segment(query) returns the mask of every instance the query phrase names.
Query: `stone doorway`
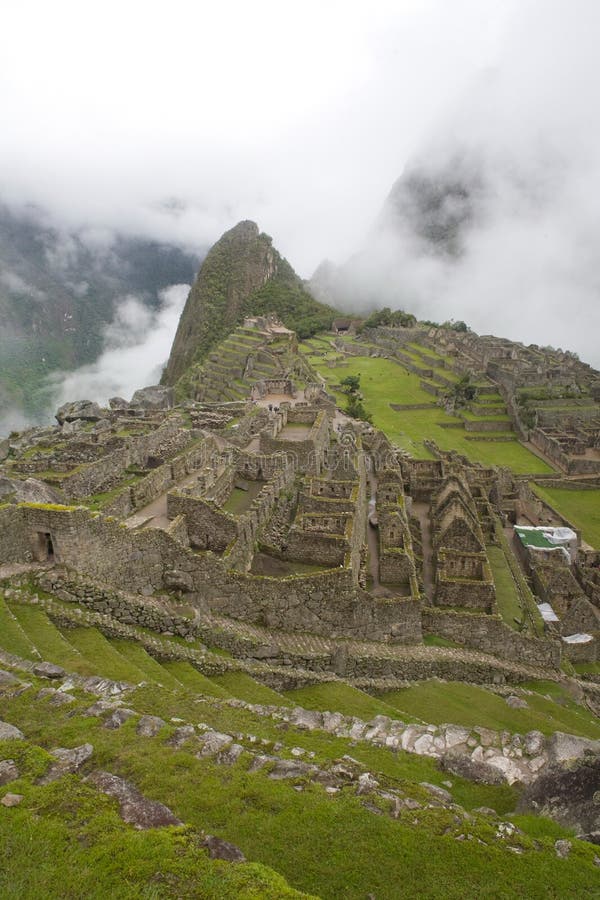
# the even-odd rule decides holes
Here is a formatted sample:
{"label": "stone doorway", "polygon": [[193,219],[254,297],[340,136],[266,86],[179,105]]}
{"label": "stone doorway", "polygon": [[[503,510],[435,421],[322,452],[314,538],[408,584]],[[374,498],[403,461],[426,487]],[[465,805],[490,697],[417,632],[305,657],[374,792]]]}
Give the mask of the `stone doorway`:
{"label": "stone doorway", "polygon": [[54,542],[50,532],[37,532],[34,536],[34,557],[37,562],[54,562],[55,556]]}

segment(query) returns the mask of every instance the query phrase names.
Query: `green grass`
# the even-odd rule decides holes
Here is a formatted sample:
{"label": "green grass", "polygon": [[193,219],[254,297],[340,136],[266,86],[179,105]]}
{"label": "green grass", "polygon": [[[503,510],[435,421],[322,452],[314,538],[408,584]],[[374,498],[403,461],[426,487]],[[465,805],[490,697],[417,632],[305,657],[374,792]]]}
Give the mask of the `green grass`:
{"label": "green grass", "polygon": [[410,348],[417,353],[416,354],[420,356],[424,356],[433,360],[441,360],[445,358],[442,355],[432,349],[417,343],[409,342],[405,347]]}
{"label": "green grass", "polygon": [[438,635],[431,634],[423,637],[423,643],[428,646],[451,648],[458,648],[460,645],[453,641]]}
{"label": "green grass", "polygon": [[511,422],[509,414],[482,415],[478,415],[467,409],[465,409],[460,411],[460,417],[468,421],[479,422],[487,422],[489,421],[494,422],[499,421],[505,423]]}
{"label": "green grass", "polygon": [[86,675],[97,674],[98,670],[93,663],[87,659],[71,645],[54,625],[43,610],[34,606],[27,606],[14,603],[8,606],[26,634],[38,651],[42,659],[63,666],[68,671]]}
{"label": "green grass", "polygon": [[91,495],[86,499],[85,503],[91,510],[100,510],[114,500],[125,488],[134,484],[144,476],[140,475],[133,475],[123,480],[114,488],[110,490]]}
{"label": "green grass", "polygon": [[127,681],[135,684],[146,679],[144,672],[134,664],[121,655],[115,647],[97,629],[89,627],[66,629],[65,634],[70,644],[88,659],[92,659],[102,675],[111,679]]}
{"label": "green grass", "polygon": [[263,685],[242,672],[228,672],[222,675],[213,676],[210,681],[224,689],[231,695],[251,703],[285,705],[282,695]]}
{"label": "green grass", "polygon": [[537,484],[532,485],[536,494],[551,505],[577,528],[580,529],[584,540],[596,549],[600,549],[600,490],[572,490],[561,488],[542,487]]}
{"label": "green grass", "polygon": [[291,889],[277,873],[255,864],[232,865],[212,860],[200,846],[201,831],[178,828],[137,831],[121,821],[114,801],[72,776],[42,788],[22,779],[16,785],[25,798],[22,805],[0,820],[0,833],[3,850],[3,864],[0,873],[0,895],[7,900],[25,900],[29,898],[86,898],[100,900],[111,897],[132,900],[139,898],[231,898],[266,898],[274,900],[304,896]]}
{"label": "green grass", "polygon": [[310,709],[341,712],[345,715],[354,716],[367,721],[380,714],[396,718],[398,714],[396,710],[381,700],[342,682],[333,682],[313,685],[291,691],[284,692],[284,696],[291,704]]}
{"label": "green grass", "polygon": [[[223,897],[286,898],[285,885],[264,868],[211,864],[198,850],[198,828],[239,845],[248,859],[277,870],[292,886],[328,900],[360,900],[372,893],[380,900],[415,897],[448,898],[480,897],[501,898],[591,897],[599,881],[593,860],[596,848],[575,840],[568,860],[557,860],[553,840],[572,836],[558,826],[528,817],[518,819],[524,833],[510,842],[523,848],[523,856],[513,854],[495,838],[495,823],[477,814],[462,824],[452,809],[424,808],[400,814],[399,820],[373,814],[350,787],[331,798],[320,785],[299,783],[300,793],[291,784],[269,780],[266,772],[248,773],[247,758],[230,767],[218,766],[213,760],[196,758],[194,746],[175,751],[163,745],[169,729],[152,740],[137,737],[134,719],[117,731],[103,728],[99,720],[74,714],[90,701],[82,698],[67,709],[49,709],[43,701],[32,701],[30,691],[14,699],[0,698],[0,715],[21,725],[29,739],[43,747],[74,746],[88,740],[94,745],[94,756],[85,769],[100,767],[130,779],[146,796],[163,801],[191,828],[142,832],[123,825],[116,815],[116,804],[70,777],[42,789],[25,778],[9,786],[26,796],[21,806],[0,817],[3,858],[1,895],[9,897]],[[177,701],[166,691],[149,686],[134,691],[127,703],[138,711],[205,721],[222,731],[249,733],[314,750],[317,763],[349,753],[369,768],[384,787],[394,787],[427,803],[427,794],[417,783],[424,780],[439,784],[445,776],[436,769],[435,761],[292,728],[282,730],[272,721],[254,717],[246,711],[183,699]],[[513,788],[474,785],[452,777],[454,798],[469,809],[486,804],[505,816],[514,807],[517,793]],[[456,841],[457,834],[472,833],[473,840]],[[37,771],[39,749],[31,767]],[[28,751],[25,741],[16,754]]]}
{"label": "green grass", "polygon": [[253,501],[264,485],[262,482],[249,481],[247,490],[234,487],[230,495],[227,500],[223,505],[223,509],[236,516],[241,515],[249,509]]}
{"label": "green grass", "polygon": [[201,673],[186,661],[174,660],[162,662],[162,666],[167,672],[171,674],[186,688],[198,693],[207,694],[210,696],[225,698],[233,696],[225,687],[216,683]]}
{"label": "green grass", "polygon": [[432,680],[412,687],[380,695],[382,700],[398,709],[402,714],[416,716],[429,723],[437,724],[450,723],[473,727],[478,725],[496,730],[506,730],[523,733],[536,728],[546,735],[558,731],[575,734],[596,739],[600,738],[600,721],[573,701],[563,700],[564,706],[539,695],[526,695],[529,709],[513,709],[507,705],[505,699],[483,688],[458,682],[445,683]]}
{"label": "green grass", "polygon": [[138,643],[134,641],[120,640],[111,640],[110,642],[114,649],[128,662],[141,672],[145,678],[174,689],[179,689],[183,686],[174,675],[156,660]]}
{"label": "green grass", "polygon": [[575,663],[573,666],[575,672],[579,674],[600,674],[600,662],[596,662],[594,663]]}
{"label": "green grass", "polygon": [[491,546],[487,548],[487,552],[496,588],[496,600],[499,611],[504,621],[513,629],[517,629],[517,623],[523,620],[523,612],[518,591],[509,566],[503,551],[501,547]]}
{"label": "green grass", "polygon": [[[310,356],[311,363],[326,380],[342,409],[346,403],[346,395],[332,388],[346,375],[361,375],[360,389],[364,396],[364,405],[373,417],[373,424],[385,432],[390,439],[418,458],[431,458],[431,454],[423,444],[424,440],[433,440],[443,450],[457,450],[471,460],[487,465],[509,466],[516,474],[548,474],[555,470],[517,441],[473,441],[466,438],[475,434],[460,428],[442,428],[440,422],[462,425],[461,418],[447,416],[442,408],[394,411],[389,404],[412,404],[431,403],[434,398],[420,387],[420,378],[389,359],[365,357],[347,357],[335,368],[329,368],[321,358]],[[507,421],[505,416],[498,421]]]}
{"label": "green grass", "polygon": [[5,650],[18,656],[31,660],[39,658],[32,643],[23,630],[21,626],[2,598],[0,598],[0,646]]}

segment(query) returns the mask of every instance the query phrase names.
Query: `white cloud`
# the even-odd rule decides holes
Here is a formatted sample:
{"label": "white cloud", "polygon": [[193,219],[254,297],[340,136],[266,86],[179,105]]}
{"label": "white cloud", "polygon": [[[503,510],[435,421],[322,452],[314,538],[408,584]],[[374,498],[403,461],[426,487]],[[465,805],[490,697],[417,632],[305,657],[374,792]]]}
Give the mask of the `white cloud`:
{"label": "white cloud", "polygon": [[135,390],[146,385],[157,383],[167,359],[182,309],[190,289],[190,285],[173,285],[161,292],[161,306],[157,312],[151,311],[133,296],[126,297],[118,304],[115,318],[105,329],[103,353],[95,362],[68,373],[53,373],[49,380],[54,390],[56,406],[74,399],[90,399],[105,405],[112,396],[120,396],[129,399]]}
{"label": "white cloud", "polygon": [[393,182],[411,158],[435,167],[436,158],[464,145],[483,160],[487,195],[480,206],[481,230],[470,235],[461,267],[417,255],[406,245],[378,250],[367,273],[371,293],[398,298],[433,318],[464,318],[477,328],[544,343],[563,344],[597,360],[594,332],[598,330],[596,223],[600,182],[600,7],[595,0],[394,0],[281,3],[274,0],[225,0],[217,4],[131,0],[127,3],[23,0],[3,12],[5,44],[0,62],[0,106],[4,134],[0,151],[0,194],[13,201],[36,200],[73,225],[87,224],[97,240],[114,227],[195,246],[208,244],[241,218],[255,218],[302,275],[308,277],[323,257],[341,262],[360,246]]}

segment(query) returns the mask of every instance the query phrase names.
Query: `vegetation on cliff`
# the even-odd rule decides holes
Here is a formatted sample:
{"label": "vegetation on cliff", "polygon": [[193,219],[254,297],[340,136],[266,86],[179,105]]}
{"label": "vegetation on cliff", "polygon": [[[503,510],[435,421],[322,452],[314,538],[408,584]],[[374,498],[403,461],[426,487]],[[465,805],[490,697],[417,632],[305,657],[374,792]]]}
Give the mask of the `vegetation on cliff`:
{"label": "vegetation on cliff", "polygon": [[277,314],[287,326],[297,331],[302,336],[308,336],[331,325],[336,311],[312,299],[288,262],[273,248],[271,238],[260,231],[255,223],[245,220],[224,234],[208,253],[190,293],[181,317],[163,380],[167,384],[174,384],[191,365],[203,361],[209,352],[249,315]]}

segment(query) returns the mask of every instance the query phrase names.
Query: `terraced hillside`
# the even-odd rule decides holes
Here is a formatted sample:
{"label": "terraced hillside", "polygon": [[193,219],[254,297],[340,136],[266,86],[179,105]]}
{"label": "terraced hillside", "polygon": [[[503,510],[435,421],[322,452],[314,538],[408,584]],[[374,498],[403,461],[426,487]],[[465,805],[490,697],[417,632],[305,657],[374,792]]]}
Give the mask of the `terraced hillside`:
{"label": "terraced hillside", "polygon": [[[510,692],[531,710],[510,706],[502,692],[435,681],[374,696],[337,680],[289,691],[267,688],[268,666],[256,673],[263,681],[236,667],[241,662],[187,642],[128,630],[104,614],[93,627],[89,615],[51,598],[36,598],[23,579],[20,587],[6,584],[0,612],[0,760],[0,792],[5,806],[0,822],[5,861],[0,878],[2,896],[247,897],[283,898],[304,896],[361,898],[369,894],[382,898],[475,896],[536,897],[563,897],[594,896],[598,881],[597,848],[574,837],[572,832],[546,819],[515,812],[522,788],[504,783],[478,784],[442,767],[434,757],[389,741],[390,723],[402,719],[420,736],[428,733],[421,719],[457,721],[452,734],[475,734],[473,723],[510,732],[534,725],[548,736],[563,728],[589,738],[600,737],[599,722],[558,683],[533,682]],[[215,659],[225,664],[223,674],[215,674]]]}
{"label": "terraced hillside", "polygon": [[256,382],[268,379],[284,378],[293,372],[296,376],[296,382],[302,387],[308,373],[303,371],[295,351],[295,343],[290,341],[290,335],[283,333],[278,335],[252,327],[240,325],[208,355],[204,363],[191,366],[177,383],[177,395],[183,397],[190,397],[203,402],[228,402],[246,400]]}
{"label": "terraced hillside", "polygon": [[372,414],[374,425],[384,431],[390,439],[417,458],[434,458],[426,442],[433,442],[442,450],[456,450],[472,461],[488,465],[508,466],[515,474],[548,474],[554,471],[550,465],[519,442],[501,396],[488,378],[472,385],[477,394],[469,406],[451,415],[438,405],[438,398],[460,380],[460,375],[453,370],[451,358],[414,344],[395,352],[395,359],[383,358],[381,349],[368,342],[349,337],[339,339],[338,350],[330,336],[316,336],[300,345],[308,360],[324,379],[330,391],[343,408],[345,397],[339,386],[340,380],[349,375],[360,375],[360,388],[367,410]]}

